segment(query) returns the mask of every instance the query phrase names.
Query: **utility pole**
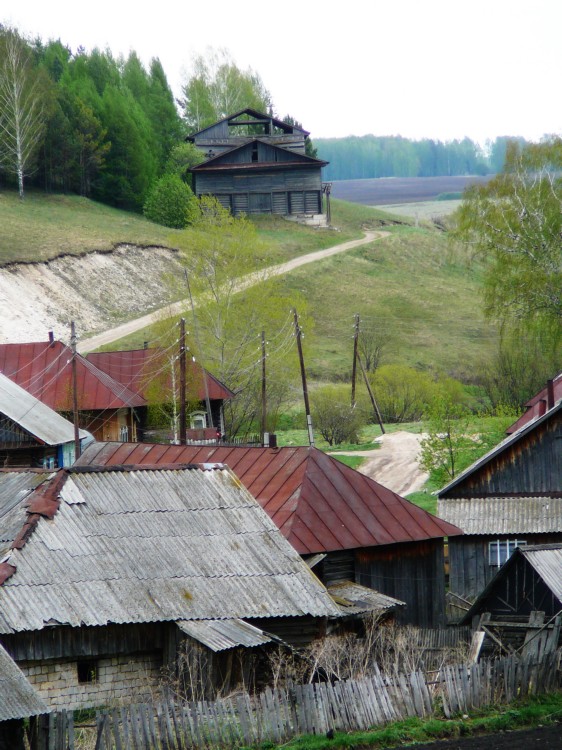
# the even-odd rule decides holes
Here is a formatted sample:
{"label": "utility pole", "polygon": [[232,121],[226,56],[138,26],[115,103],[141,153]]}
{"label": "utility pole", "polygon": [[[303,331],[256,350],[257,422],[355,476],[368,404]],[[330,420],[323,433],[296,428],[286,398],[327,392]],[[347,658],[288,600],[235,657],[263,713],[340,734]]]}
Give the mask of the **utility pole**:
{"label": "utility pole", "polygon": [[[185,278],[188,291],[194,324],[195,335],[198,349],[202,360],[203,356],[202,350],[197,317],[195,312],[195,308],[188,275],[187,270],[184,270]],[[207,417],[208,427],[214,427],[210,402],[209,391],[206,371],[201,364],[201,370],[203,379],[205,399]],[[220,424],[216,426],[220,431]]]}
{"label": "utility pole", "polygon": [[356,380],[357,362],[358,348],[359,326],[359,314],[355,314],[354,337],[354,345],[353,354],[352,375],[351,398],[351,408],[355,407],[356,403]]}
{"label": "utility pole", "polygon": [[186,357],[185,334],[185,319],[181,317],[180,322],[179,353],[180,371],[180,414],[179,437],[180,445],[186,445],[187,441],[186,397]]}
{"label": "utility pole", "polygon": [[262,392],[261,405],[262,409],[261,414],[261,426],[262,444],[265,448],[266,442],[265,438],[267,427],[267,413],[266,390],[266,346],[265,331],[262,331],[261,336],[262,360]]}
{"label": "utility pole", "polygon": [[370,384],[359,353],[357,353],[357,357],[363,376],[370,398],[373,408],[376,417],[378,422],[381,429],[382,434],[385,434],[385,430],[383,424],[381,415],[377,404]]}
{"label": "utility pole", "polygon": [[75,461],[79,458],[81,454],[79,427],[78,398],[77,389],[77,374],[76,351],[76,334],[74,320],[71,323],[71,339],[70,344],[72,352],[71,366],[72,370],[73,413],[74,438],[75,454]]}
{"label": "utility pole", "polygon": [[298,316],[295,307],[293,310],[295,330],[300,366],[303,392],[309,440],[309,445],[314,448],[314,439],[312,421],[308,393],[301,339],[302,333],[298,321]]}

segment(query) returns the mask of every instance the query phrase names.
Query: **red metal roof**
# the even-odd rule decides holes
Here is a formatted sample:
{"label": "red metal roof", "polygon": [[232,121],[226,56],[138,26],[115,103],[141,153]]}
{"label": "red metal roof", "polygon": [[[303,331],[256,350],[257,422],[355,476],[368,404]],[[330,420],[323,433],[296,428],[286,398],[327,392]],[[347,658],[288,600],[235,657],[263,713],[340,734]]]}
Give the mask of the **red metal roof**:
{"label": "red metal roof", "polygon": [[[90,353],[85,357],[101,370],[107,373],[117,381],[126,385],[144,396],[147,387],[154,377],[166,371],[165,353],[157,349],[142,349],[137,350]],[[203,376],[205,372],[208,391],[210,400],[227,400],[233,398],[233,392],[200,365],[187,358],[187,374],[188,390],[191,386],[198,399],[202,401],[206,398]]]}
{"label": "red metal roof", "polygon": [[460,529],[432,515],[388,489],[315,448],[287,447],[280,449],[120,443],[96,443],[87,448],[76,465],[123,465],[189,463],[224,463],[236,474],[244,485],[259,502],[287,539],[300,554],[325,552],[418,541],[461,534]]}
{"label": "red metal roof", "polygon": [[[525,403],[526,410],[521,417],[506,430],[506,434],[512,434],[533,420],[543,415],[548,407],[548,389],[546,385],[542,390]],[[562,399],[562,371],[553,380],[554,403]]]}
{"label": "red metal roof", "polygon": [[[56,411],[72,411],[72,350],[60,341],[42,342],[11,344],[0,344],[0,372]],[[82,410],[100,410],[144,406],[146,402],[144,398],[96,367],[97,366],[77,353],[76,357],[77,374],[78,408]]]}

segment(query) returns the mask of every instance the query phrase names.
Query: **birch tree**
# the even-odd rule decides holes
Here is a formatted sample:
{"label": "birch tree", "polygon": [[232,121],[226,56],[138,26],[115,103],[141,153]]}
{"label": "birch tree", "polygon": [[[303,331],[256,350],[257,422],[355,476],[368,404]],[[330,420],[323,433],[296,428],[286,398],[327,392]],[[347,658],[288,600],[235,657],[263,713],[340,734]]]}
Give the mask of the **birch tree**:
{"label": "birch tree", "polygon": [[47,107],[49,84],[48,76],[41,70],[34,67],[31,47],[13,29],[0,29],[0,167],[16,176],[20,198],[24,197],[24,178],[33,171],[37,152],[44,136],[47,119]]}

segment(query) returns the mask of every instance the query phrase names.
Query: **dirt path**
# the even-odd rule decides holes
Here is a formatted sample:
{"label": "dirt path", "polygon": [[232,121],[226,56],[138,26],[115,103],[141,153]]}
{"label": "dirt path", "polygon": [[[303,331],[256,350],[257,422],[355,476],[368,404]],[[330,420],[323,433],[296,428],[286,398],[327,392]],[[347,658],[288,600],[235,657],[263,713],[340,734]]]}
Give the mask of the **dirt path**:
{"label": "dirt path", "polygon": [[[253,273],[241,278],[238,285],[240,291],[260,282],[266,276],[275,276],[282,275],[307,264],[318,261],[374,241],[388,235],[387,231],[366,231],[363,238],[346,242],[326,249],[306,254],[285,263],[270,267],[257,273]],[[186,309],[187,300],[183,300],[122,324],[95,336],[82,340],[77,347],[81,353],[92,351],[142,329],[158,321],[164,312],[170,317],[180,313]]]}
{"label": "dirt path", "polygon": [[421,489],[426,481],[428,474],[419,468],[418,459],[420,448],[420,442],[424,435],[400,431],[392,433],[388,433],[377,439],[381,444],[381,448],[370,451],[361,451],[347,454],[357,456],[364,456],[368,458],[358,469],[361,473],[374,479],[386,487],[403,496]]}

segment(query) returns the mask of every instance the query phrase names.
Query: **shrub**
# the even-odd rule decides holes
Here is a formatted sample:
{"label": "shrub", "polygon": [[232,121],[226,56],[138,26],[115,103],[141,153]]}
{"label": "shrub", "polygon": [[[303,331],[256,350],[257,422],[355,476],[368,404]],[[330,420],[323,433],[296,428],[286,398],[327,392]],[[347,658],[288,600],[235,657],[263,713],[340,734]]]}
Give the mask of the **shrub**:
{"label": "shrub", "polygon": [[350,404],[350,389],[342,386],[329,385],[318,389],[313,396],[313,424],[330,446],[340,444],[344,442],[357,443],[359,431],[366,421],[364,410],[358,405],[352,408]]}
{"label": "shrub", "polygon": [[144,206],[144,214],[147,219],[164,226],[178,229],[182,229],[190,222],[196,206],[197,201],[190,187],[181,180],[179,176],[171,174],[166,174],[154,183],[149,193]]}

